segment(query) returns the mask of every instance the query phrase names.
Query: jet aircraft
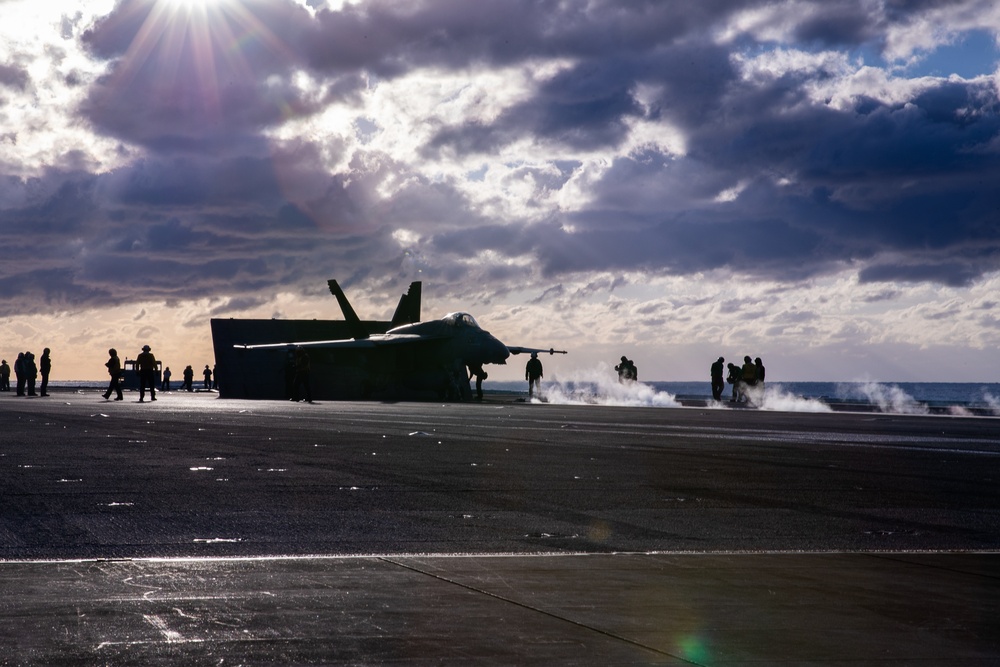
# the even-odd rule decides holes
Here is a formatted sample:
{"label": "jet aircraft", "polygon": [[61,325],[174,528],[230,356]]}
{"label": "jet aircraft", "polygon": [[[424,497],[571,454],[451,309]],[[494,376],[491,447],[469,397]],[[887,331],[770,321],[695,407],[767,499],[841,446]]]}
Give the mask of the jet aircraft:
{"label": "jet aircraft", "polygon": [[233,347],[247,351],[303,348],[311,351],[314,366],[325,363],[336,367],[333,373],[354,378],[362,397],[411,392],[431,391],[439,397],[471,398],[468,369],[488,364],[505,364],[510,355],[529,353],[567,354],[561,350],[506,345],[481,327],[471,314],[464,312],[452,312],[438,320],[419,321],[420,282],[411,283],[409,292],[402,297],[393,318],[393,327],[384,333],[371,333],[358,317],[336,280],[328,280],[329,289],[338,301],[352,337],[326,340],[303,340],[280,343],[238,344]]}

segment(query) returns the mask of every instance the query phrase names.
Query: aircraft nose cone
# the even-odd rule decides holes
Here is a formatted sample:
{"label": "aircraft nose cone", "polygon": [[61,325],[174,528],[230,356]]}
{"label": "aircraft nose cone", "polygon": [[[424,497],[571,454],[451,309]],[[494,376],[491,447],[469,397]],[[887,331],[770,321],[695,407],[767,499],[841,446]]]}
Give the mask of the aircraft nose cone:
{"label": "aircraft nose cone", "polygon": [[505,345],[494,337],[490,342],[490,355],[492,359],[489,363],[500,364],[504,364],[506,360],[511,354]]}

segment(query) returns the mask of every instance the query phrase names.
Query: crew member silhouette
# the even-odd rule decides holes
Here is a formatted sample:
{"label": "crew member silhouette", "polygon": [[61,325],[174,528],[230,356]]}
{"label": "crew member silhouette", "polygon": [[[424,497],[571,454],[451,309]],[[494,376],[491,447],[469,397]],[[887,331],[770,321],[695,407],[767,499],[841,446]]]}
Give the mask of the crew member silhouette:
{"label": "crew member silhouette", "polygon": [[744,358],[744,363],[741,370],[740,396],[740,400],[752,404],[752,402],[749,389],[757,384],[757,370],[751,357],[747,355]]}
{"label": "crew member silhouette", "polygon": [[209,391],[212,387],[212,371],[206,363],[203,373],[204,381],[204,389]]}
{"label": "crew member silhouette", "polygon": [[741,371],[740,367],[733,363],[729,363],[727,366],[728,372],[726,382],[732,385],[732,396],[729,402],[738,402],[740,395],[740,388],[742,371]]}
{"label": "crew member silhouette", "polygon": [[16,381],[16,396],[24,396],[24,390],[26,379],[26,375],[24,361],[24,352],[19,352],[14,364],[14,370]]}
{"label": "crew member silhouette", "polygon": [[309,357],[305,349],[300,346],[295,348],[294,365],[293,396],[292,400],[298,402],[299,400],[299,387],[304,387],[306,402],[312,403],[310,383],[310,362]]}
{"label": "crew member silhouette", "polygon": [[536,352],[532,352],[529,360],[526,365],[525,372],[525,378],[529,384],[529,399],[533,397],[536,389],[540,390],[540,380],[543,376],[543,369],[541,361],[539,360]]}
{"label": "crew member silhouette", "polygon": [[35,389],[35,385],[38,374],[38,370],[33,353],[29,351],[25,353],[23,363],[23,370],[26,376],[27,388],[27,395],[32,397],[37,396]]}
{"label": "crew member silhouette", "polygon": [[187,365],[183,372],[183,379],[182,390],[186,388],[187,392],[193,392],[193,377],[194,373],[191,365]]}
{"label": "crew member silhouette", "polygon": [[478,364],[469,365],[470,379],[475,375],[476,381],[476,400],[483,400],[482,382],[489,378],[481,363],[476,363]]}
{"label": "crew member silhouette", "polygon": [[108,389],[103,395],[104,399],[108,400],[113,390],[117,395],[115,399],[117,401],[123,400],[123,396],[120,382],[121,378],[121,363],[117,353],[116,349],[112,348],[107,351],[110,357],[106,365],[110,378]]}
{"label": "crew member silhouette", "polygon": [[49,377],[51,369],[50,349],[45,347],[40,358],[40,368],[41,382],[39,395],[43,397],[49,396],[47,389]]}
{"label": "crew member silhouette", "polygon": [[139,402],[144,402],[145,392],[147,385],[150,392],[151,401],[156,401],[155,390],[155,379],[156,361],[149,345],[144,345],[141,353],[137,356],[136,361],[138,369],[140,392],[140,397]]}
{"label": "crew member silhouette", "polygon": [[161,386],[161,391],[170,391],[170,379],[172,374],[169,367],[166,367],[162,373]]}
{"label": "crew member silhouette", "polygon": [[711,377],[712,394],[715,401],[721,400],[722,393],[725,387],[724,372],[724,357],[720,356],[717,361],[712,364],[710,369]]}
{"label": "crew member silhouette", "polygon": [[10,391],[10,381],[11,368],[5,358],[0,363],[0,391]]}

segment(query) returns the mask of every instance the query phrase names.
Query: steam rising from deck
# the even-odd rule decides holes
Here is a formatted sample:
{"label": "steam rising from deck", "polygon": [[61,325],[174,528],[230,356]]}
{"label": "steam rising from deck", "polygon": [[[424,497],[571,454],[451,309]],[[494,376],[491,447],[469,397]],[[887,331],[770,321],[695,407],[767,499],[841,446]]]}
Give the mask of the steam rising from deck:
{"label": "steam rising from deck", "polygon": [[656,391],[653,387],[641,382],[621,383],[617,382],[617,373],[607,364],[602,362],[595,369],[580,371],[568,377],[555,377],[543,384],[542,393],[548,403],[564,405],[593,405],[647,407],[682,407],[669,392]]}
{"label": "steam rising from deck", "polygon": [[779,384],[766,385],[763,397],[759,401],[759,408],[763,410],[790,412],[802,412],[819,413],[832,412],[832,408],[822,401],[815,399],[809,399],[794,395],[784,390]]}
{"label": "steam rising from deck", "polygon": [[860,389],[870,402],[878,406],[880,411],[886,413],[911,414],[930,414],[927,406],[919,402],[896,385],[885,385],[872,382],[865,382]]}
{"label": "steam rising from deck", "polygon": [[689,396],[659,389],[665,383],[619,383],[616,372],[605,362],[590,369],[552,377],[543,381],[540,400],[551,404],[564,405],[594,405],[620,407],[696,407],[700,409],[725,409],[746,407],[767,411],[817,413],[858,410],[894,414],[916,415],[949,414],[953,416],[1000,415],[1000,398],[984,390],[980,403],[947,405],[941,398],[930,403],[919,400],[898,385],[881,383],[869,380],[840,384],[828,383],[832,396],[810,398],[794,393],[778,382],[769,382],[763,390],[759,387],[750,387],[747,393],[751,403],[737,405],[730,402],[731,385],[726,387],[721,401],[715,401],[692,389],[690,382],[678,383],[693,393]]}

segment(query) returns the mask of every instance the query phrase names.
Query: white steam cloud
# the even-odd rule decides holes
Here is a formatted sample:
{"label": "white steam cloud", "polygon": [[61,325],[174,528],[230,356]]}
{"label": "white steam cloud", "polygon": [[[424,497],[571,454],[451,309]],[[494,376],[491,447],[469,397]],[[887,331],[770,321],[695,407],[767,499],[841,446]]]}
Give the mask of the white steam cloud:
{"label": "white steam cloud", "polygon": [[885,385],[873,382],[865,382],[860,385],[860,390],[870,402],[878,406],[880,411],[886,413],[913,414],[929,414],[929,408],[924,404],[919,402],[896,385]]}
{"label": "white steam cloud", "polygon": [[653,387],[641,382],[618,383],[617,374],[608,364],[602,362],[596,368],[578,372],[569,377],[555,377],[547,382],[543,381],[541,391],[542,399],[551,404],[568,405],[595,405],[641,407],[682,407],[669,392],[656,391]]}
{"label": "white steam cloud", "polygon": [[[543,383],[541,390],[541,399],[550,404],[569,405],[593,405],[639,407],[682,407],[674,395],[641,382],[621,383],[617,382],[617,373],[607,364],[603,362],[593,369],[575,373],[570,376],[557,376]],[[787,392],[779,384],[768,385],[764,393],[751,388],[750,394],[753,405],[764,410],[792,412],[831,412],[831,408],[820,400],[803,398]],[[726,408],[729,401],[708,401],[707,408]]]}
{"label": "white steam cloud", "polygon": [[804,412],[819,413],[832,412],[830,406],[817,399],[807,399],[787,392],[779,385],[765,385],[763,394],[758,403],[760,409],[764,410],[788,412]]}
{"label": "white steam cloud", "polygon": [[1000,399],[988,392],[984,392],[983,397],[984,401],[990,409],[993,415],[1000,416]]}
{"label": "white steam cloud", "polygon": [[[595,405],[629,407],[683,407],[675,395],[667,391],[659,391],[655,386],[641,382],[619,383],[617,374],[609,364],[601,362],[593,369],[576,372],[567,376],[555,376],[542,382],[540,396],[532,401],[563,405]],[[868,403],[883,413],[918,415],[929,415],[932,411],[927,404],[916,399],[899,386],[871,381],[861,381],[837,386],[838,398]],[[835,408],[820,398],[808,398],[792,393],[778,383],[768,383],[765,388],[753,387],[749,389],[750,407],[768,411],[815,413],[831,413]],[[695,403],[701,409],[726,409],[732,405],[728,399],[731,388],[727,386],[722,401],[707,400]],[[1000,398],[984,391],[983,401],[993,415],[1000,416]],[[974,415],[973,411],[962,405],[948,407],[947,413],[956,416]],[[849,404],[837,409],[851,409]]]}

